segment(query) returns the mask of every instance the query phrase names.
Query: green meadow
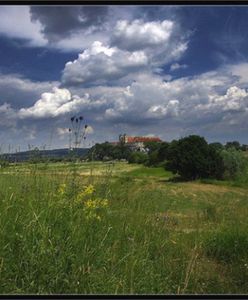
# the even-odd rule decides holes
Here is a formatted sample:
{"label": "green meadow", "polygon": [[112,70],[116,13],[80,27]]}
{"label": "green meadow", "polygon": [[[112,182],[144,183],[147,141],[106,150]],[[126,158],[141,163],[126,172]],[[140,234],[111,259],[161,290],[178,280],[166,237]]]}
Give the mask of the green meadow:
{"label": "green meadow", "polygon": [[211,181],[177,182],[170,179],[174,176],[162,168],[150,168],[135,164],[128,164],[124,162],[94,162],[86,163],[62,163],[16,164],[0,169],[0,294],[231,294],[248,293],[248,197],[248,175],[235,181]]}

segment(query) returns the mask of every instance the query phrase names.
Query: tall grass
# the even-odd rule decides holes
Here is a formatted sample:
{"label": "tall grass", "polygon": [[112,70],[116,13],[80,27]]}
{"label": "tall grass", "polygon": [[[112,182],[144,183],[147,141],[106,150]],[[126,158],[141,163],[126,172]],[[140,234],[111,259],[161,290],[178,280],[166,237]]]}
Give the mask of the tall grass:
{"label": "tall grass", "polygon": [[[6,294],[137,294],[219,293],[244,292],[247,287],[247,273],[240,275],[238,270],[245,270],[246,259],[247,233],[244,229],[247,209],[246,196],[231,190],[223,194],[194,190],[190,184],[170,183],[161,182],[161,170],[157,174],[152,170],[150,181],[148,176],[143,179],[132,173],[123,175],[119,177],[113,176],[116,165],[102,164],[102,175],[92,173],[91,177],[80,174],[81,164],[74,164],[63,173],[57,173],[61,166],[53,167],[36,164],[29,167],[29,173],[22,165],[2,171],[0,175],[0,293]],[[99,199],[108,199],[107,207],[96,206],[92,215],[84,208],[88,198],[95,202]],[[95,192],[89,192],[83,200],[78,196],[90,186],[94,186]],[[233,222],[238,220],[239,224],[234,233]],[[213,230],[218,227],[219,231],[215,234]],[[238,238],[238,247],[233,245]]]}

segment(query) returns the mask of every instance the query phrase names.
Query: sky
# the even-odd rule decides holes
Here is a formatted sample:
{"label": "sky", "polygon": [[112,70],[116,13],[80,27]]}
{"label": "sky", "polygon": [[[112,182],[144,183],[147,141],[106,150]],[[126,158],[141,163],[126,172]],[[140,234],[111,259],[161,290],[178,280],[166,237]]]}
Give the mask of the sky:
{"label": "sky", "polygon": [[248,6],[150,5],[46,6],[0,5],[0,152],[26,150],[30,147],[50,149],[68,147],[70,122],[71,116],[84,116],[83,125],[88,124],[86,139],[82,146],[89,147],[97,142],[116,141],[121,133],[129,135],[158,136],[163,140],[168,141],[195,134],[205,137],[208,142],[223,142],[237,140],[241,143],[248,144]]}

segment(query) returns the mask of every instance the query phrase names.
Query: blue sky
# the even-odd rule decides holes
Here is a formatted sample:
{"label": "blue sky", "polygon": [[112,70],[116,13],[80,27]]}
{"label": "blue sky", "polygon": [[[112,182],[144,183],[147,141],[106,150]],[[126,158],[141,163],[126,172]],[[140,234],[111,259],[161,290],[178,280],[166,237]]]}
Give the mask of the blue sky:
{"label": "blue sky", "polygon": [[205,137],[209,142],[238,140],[242,143],[248,143],[247,131],[248,127],[248,6],[137,6],[114,5],[110,6],[0,6],[0,128],[1,152],[7,151],[10,144],[13,152],[17,149],[26,150],[29,145],[50,148],[68,147],[69,138],[68,131],[71,115],[83,115],[89,127],[84,146],[88,147],[96,142],[111,141],[117,140],[120,133],[131,135],[155,135],[168,141],[192,134],[198,134]]}

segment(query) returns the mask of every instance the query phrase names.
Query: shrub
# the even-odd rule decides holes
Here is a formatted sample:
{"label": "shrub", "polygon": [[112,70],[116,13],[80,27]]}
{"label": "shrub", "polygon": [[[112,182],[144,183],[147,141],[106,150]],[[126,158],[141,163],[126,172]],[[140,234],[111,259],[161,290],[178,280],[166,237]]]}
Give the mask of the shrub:
{"label": "shrub", "polygon": [[149,154],[148,155],[148,159],[146,163],[147,166],[157,166],[159,163],[160,162],[158,156],[158,150],[156,150],[154,151]]}
{"label": "shrub", "polygon": [[9,166],[9,164],[8,160],[4,159],[1,159],[0,162],[0,168],[5,168]]}
{"label": "shrub", "polygon": [[133,152],[129,155],[128,160],[129,163],[137,163],[142,164],[147,162],[148,156],[147,154],[142,152],[136,151],[137,152]]}
{"label": "shrub", "polygon": [[221,151],[221,154],[223,161],[225,171],[224,172],[224,178],[229,179],[233,179],[244,172],[246,168],[246,160],[243,155],[241,151],[239,151],[234,148],[229,148]]}

